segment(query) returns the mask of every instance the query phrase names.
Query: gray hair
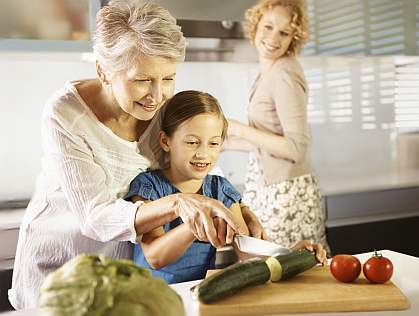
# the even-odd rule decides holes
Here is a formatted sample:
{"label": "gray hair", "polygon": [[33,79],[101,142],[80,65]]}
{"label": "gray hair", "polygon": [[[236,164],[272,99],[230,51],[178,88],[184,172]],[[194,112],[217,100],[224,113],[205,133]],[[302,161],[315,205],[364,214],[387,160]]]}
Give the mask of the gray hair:
{"label": "gray hair", "polygon": [[94,44],[93,47],[94,53],[97,60],[104,71],[113,73],[126,70],[131,67],[142,54],[150,56],[164,57],[172,60],[176,62],[182,62],[185,57],[185,51],[186,41],[180,29],[180,26],[176,25],[176,19],[165,9],[153,3],[140,0],[112,0],[98,12],[96,22],[96,30],[93,39]]}

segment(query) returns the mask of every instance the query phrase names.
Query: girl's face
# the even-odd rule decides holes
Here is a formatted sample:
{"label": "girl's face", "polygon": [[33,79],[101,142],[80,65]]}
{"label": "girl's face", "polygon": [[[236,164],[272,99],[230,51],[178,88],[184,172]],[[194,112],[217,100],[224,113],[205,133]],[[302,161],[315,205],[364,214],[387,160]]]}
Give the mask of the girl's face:
{"label": "girl's face", "polygon": [[168,99],[173,96],[177,63],[166,58],[160,57],[143,55],[138,60],[137,64],[127,71],[115,74],[110,80],[112,85],[113,95],[123,111],[139,120],[147,121],[151,119],[164,103]]}
{"label": "girl's face", "polygon": [[215,165],[218,159],[220,153],[222,142],[223,120],[218,115],[212,114],[199,114],[179,125],[171,137],[166,137],[163,132],[160,139],[163,149],[169,152],[170,158],[170,162],[171,174],[176,176],[175,181],[183,181],[203,179]]}
{"label": "girl's face", "polygon": [[254,40],[255,47],[258,52],[260,59],[271,60],[273,61],[284,56],[288,49],[293,37],[293,31],[290,25],[291,17],[289,10],[281,6],[276,6],[269,10],[263,14],[258,24]]}

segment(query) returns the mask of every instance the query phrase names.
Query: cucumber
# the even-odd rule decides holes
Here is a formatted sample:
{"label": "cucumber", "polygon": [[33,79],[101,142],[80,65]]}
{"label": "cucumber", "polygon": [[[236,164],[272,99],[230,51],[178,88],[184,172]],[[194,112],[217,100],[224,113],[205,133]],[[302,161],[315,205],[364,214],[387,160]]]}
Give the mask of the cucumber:
{"label": "cucumber", "polygon": [[263,284],[270,280],[274,282],[287,279],[295,275],[311,268],[317,264],[315,253],[304,249],[295,251],[285,255],[281,255],[269,258],[265,261],[260,259],[253,259],[246,261],[236,263],[210,276],[191,289],[193,297],[204,303],[209,303],[229,296],[247,287]]}
{"label": "cucumber", "polygon": [[270,278],[270,271],[265,261],[260,259],[254,260],[250,260],[236,263],[212,275],[204,280],[199,284],[191,289],[193,297],[204,303],[209,303],[213,301],[227,297],[237,292],[246,287],[259,285],[267,282]]}
{"label": "cucumber", "polygon": [[317,259],[316,261],[315,253],[305,249],[300,249],[285,255],[280,255],[273,257],[281,264],[282,272],[279,280],[272,280],[272,276],[271,279],[272,281],[277,282],[275,281],[285,280],[291,277],[307,270],[313,267],[317,264]]}

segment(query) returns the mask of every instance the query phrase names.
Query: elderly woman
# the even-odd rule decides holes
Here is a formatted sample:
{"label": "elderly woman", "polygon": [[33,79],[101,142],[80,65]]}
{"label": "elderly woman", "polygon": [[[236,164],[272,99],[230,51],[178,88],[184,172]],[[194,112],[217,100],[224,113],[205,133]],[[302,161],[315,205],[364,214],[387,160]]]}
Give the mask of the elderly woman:
{"label": "elderly woman", "polygon": [[304,43],[307,39],[309,30],[306,0],[260,0],[257,4],[246,11],[246,31],[259,56],[259,73],[250,92],[248,111],[249,125],[229,119],[228,141],[225,149],[246,151],[250,152],[244,199],[260,218],[269,238],[279,244],[290,247],[303,238],[322,244],[328,251],[325,233],[325,214],[322,206],[320,192],[317,179],[312,175],[309,165],[309,146],[310,142],[307,115],[308,89],[303,70],[296,57],[302,49]]}
{"label": "elderly woman", "polygon": [[[97,28],[94,38],[94,46],[98,79],[70,81],[48,101],[43,114],[42,128],[44,157],[42,171],[34,194],[25,214],[21,227],[14,269],[12,288],[9,292],[9,299],[16,310],[36,307],[40,287],[46,275],[77,255],[83,253],[100,253],[113,258],[132,258],[130,242],[135,243],[142,235],[180,216],[199,240],[208,240],[215,246],[225,245],[226,223],[233,229],[240,232],[229,211],[221,202],[196,194],[174,194],[146,204],[142,202],[131,203],[122,199],[128,191],[130,182],[139,172],[147,169],[152,162],[158,165],[161,161],[157,133],[159,129],[158,111],[165,101],[173,95],[177,64],[184,60],[185,40],[174,18],[164,9],[156,5],[139,1],[115,0],[100,10],[97,17]],[[255,216],[246,206],[241,208],[250,231],[255,237],[262,237],[263,231]]]}

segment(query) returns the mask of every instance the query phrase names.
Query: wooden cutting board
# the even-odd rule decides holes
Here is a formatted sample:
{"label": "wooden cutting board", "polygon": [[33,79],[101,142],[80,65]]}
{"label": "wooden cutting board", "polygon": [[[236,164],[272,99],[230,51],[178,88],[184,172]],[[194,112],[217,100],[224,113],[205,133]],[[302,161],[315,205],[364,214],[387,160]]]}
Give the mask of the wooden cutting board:
{"label": "wooden cutting board", "polygon": [[[275,283],[269,283],[255,287],[245,289],[227,298],[208,304],[200,303],[200,316],[214,316],[223,315],[227,316],[244,315],[256,315],[300,313],[344,312],[367,311],[398,310],[408,309],[410,305],[409,301],[399,289],[391,282],[383,284],[370,284],[362,274],[354,283],[343,283],[336,281],[330,273],[328,266],[317,266],[288,280]],[[209,275],[216,271],[209,271]]]}

